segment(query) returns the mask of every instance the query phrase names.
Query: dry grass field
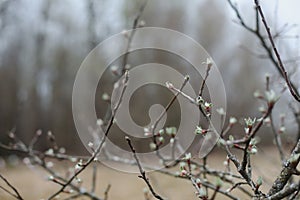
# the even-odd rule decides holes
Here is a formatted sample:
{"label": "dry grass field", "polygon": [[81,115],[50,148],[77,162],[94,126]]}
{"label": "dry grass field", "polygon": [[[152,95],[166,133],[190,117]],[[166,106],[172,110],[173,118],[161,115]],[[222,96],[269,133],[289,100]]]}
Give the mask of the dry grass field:
{"label": "dry grass field", "polygon": [[[55,184],[47,180],[47,173],[38,167],[31,169],[21,164],[20,166],[1,169],[1,174],[5,176],[20,192],[25,199],[33,200],[46,199],[52,193],[56,191],[59,187]],[[111,184],[111,188],[109,192],[108,199],[119,200],[137,200],[144,199],[143,189],[146,187],[145,183],[134,174],[116,171],[105,166],[99,164],[97,178],[97,188],[96,192],[99,196],[103,196],[105,190],[108,184]],[[157,172],[153,172],[148,174],[151,181],[155,187],[156,191],[168,199],[176,200],[189,199],[198,199],[195,195],[194,189],[189,181],[164,175]],[[254,176],[262,176],[264,181],[263,186],[263,191],[266,191],[278,173],[280,164],[278,158],[278,154],[274,148],[266,148],[253,157],[253,168]],[[213,152],[208,162],[210,167],[216,169],[224,169],[223,162],[225,159],[225,154],[218,152]],[[89,188],[90,188],[92,178],[91,175],[91,167],[80,176],[83,180],[83,184]],[[12,198],[0,190],[0,200],[12,199]],[[246,199],[248,198],[239,193],[235,193],[242,199]],[[216,199],[227,199],[223,195],[219,194]],[[62,195],[57,199],[64,199],[68,196]],[[225,189],[230,188],[225,183],[223,187]],[[249,189],[247,185],[243,187]],[[1,181],[0,185],[4,185]],[[234,170],[233,165],[231,170]]]}

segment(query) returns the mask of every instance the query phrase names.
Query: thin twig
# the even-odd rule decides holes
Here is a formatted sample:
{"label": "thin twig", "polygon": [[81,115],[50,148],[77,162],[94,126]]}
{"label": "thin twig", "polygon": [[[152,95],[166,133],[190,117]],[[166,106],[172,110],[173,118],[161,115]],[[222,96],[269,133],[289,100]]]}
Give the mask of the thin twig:
{"label": "thin twig", "polygon": [[12,193],[5,189],[6,188],[1,187],[1,189],[2,189],[12,196],[16,198],[16,199],[23,200],[22,196],[20,194],[16,188],[17,187],[15,187],[4,177],[0,174],[0,178],[7,184],[7,186],[13,190],[15,194]]}
{"label": "thin twig", "polygon": [[[285,81],[287,84],[290,92],[295,99],[299,102],[300,100],[300,96],[295,85],[292,83],[288,76],[281,58],[279,53],[277,49],[269,27],[266,21],[261,7],[258,1],[259,0],[254,0],[256,5],[256,24],[255,28],[250,27],[244,20],[241,15],[236,5],[230,0],[228,0],[228,3],[235,13],[237,18],[238,18],[240,25],[250,32],[254,34],[259,40],[262,46],[265,50],[267,53],[267,55],[272,63],[279,72],[281,76],[285,79]],[[265,37],[260,33],[258,21],[258,13],[261,17],[271,43],[271,47],[269,47],[265,40]],[[276,57],[274,57],[273,52],[274,51]]]}
{"label": "thin twig", "polygon": [[219,192],[220,187],[218,186],[217,186],[213,193],[212,198],[211,196],[210,200],[215,200],[216,197]]}
{"label": "thin twig", "polygon": [[276,146],[278,150],[282,164],[283,164],[283,163],[285,160],[285,156],[283,150],[281,139],[280,135],[277,132],[275,128],[273,120],[272,113],[271,113],[269,117],[271,122],[271,129],[273,133],[275,140]]}
{"label": "thin twig", "polygon": [[80,173],[86,169],[86,167],[90,165],[100,153],[102,148],[103,147],[110,130],[113,124],[115,115],[122,101],[125,91],[127,87],[127,83],[129,78],[128,73],[127,71],[125,74],[125,77],[123,83],[123,87],[121,93],[121,94],[117,103],[113,110],[111,118],[109,123],[104,134],[100,144],[92,155],[86,162],[82,164],[80,169],[74,173],[74,174],[58,191],[49,197],[49,200],[53,199],[55,197],[59,194],[64,191],[64,190]]}
{"label": "thin twig", "polygon": [[95,161],[93,165],[92,176],[92,183],[91,192],[94,193],[96,188],[97,178],[97,164]]}
{"label": "thin twig", "polygon": [[212,63],[210,63],[210,60],[208,64],[207,62],[207,67],[205,76],[201,84],[201,85],[198,96],[202,97],[203,92],[205,84],[209,75],[209,73],[211,69]]}
{"label": "thin twig", "polygon": [[148,178],[147,177],[145,172],[139,160],[139,159],[136,154],[136,151],[133,146],[129,137],[126,136],[125,138],[133,154],[134,159],[135,159],[139,169],[140,173],[140,174],[139,178],[143,179],[147,185],[152,194],[155,198],[160,200],[164,200],[164,198],[163,198],[155,192]]}
{"label": "thin twig", "polygon": [[104,193],[104,200],[108,200],[108,194],[110,190],[111,186],[111,184],[108,184],[106,189]]}
{"label": "thin twig", "polygon": [[[288,86],[289,90],[291,94],[294,98],[296,100],[299,102],[300,102],[300,96],[297,90],[291,82],[288,75],[283,63],[280,55],[278,51],[272,36],[271,32],[264,15],[262,8],[259,3],[259,0],[254,0],[256,7],[261,17],[261,19],[266,30],[271,44],[276,57],[277,58],[278,66],[281,72],[281,74],[285,80]],[[257,31],[259,31],[258,29]]]}
{"label": "thin twig", "polygon": [[[127,70],[126,66],[128,63],[128,56],[129,58],[131,44],[134,37],[136,31],[139,26],[139,22],[142,15],[144,11],[147,4],[148,0],[145,0],[142,5],[141,5],[137,14],[133,22],[132,29],[129,35],[126,35],[127,41],[127,43],[125,53],[123,58],[122,65],[119,70],[121,72],[116,74],[117,75],[117,79],[121,78],[121,77],[128,69]],[[108,107],[105,113],[104,120],[104,125],[107,125],[112,114],[111,111],[111,106],[108,106]]]}
{"label": "thin twig", "polygon": [[290,178],[293,174],[300,160],[300,140],[298,140],[297,144],[288,160],[287,161],[284,165],[280,173],[274,182],[271,189],[269,190],[268,194],[269,196],[273,195],[278,192],[282,190],[287,183]]}
{"label": "thin twig", "polygon": [[132,41],[134,37],[137,27],[138,29],[140,19],[148,2],[148,0],[145,0],[141,6],[138,13],[133,22],[132,29],[132,30],[128,38],[126,49],[124,56],[121,71],[122,71],[122,75],[126,70],[126,66],[128,63],[128,57],[130,53],[129,51],[131,46]]}
{"label": "thin twig", "polygon": [[[152,136],[153,142],[156,146],[156,154],[163,162],[164,166],[168,168],[169,167],[176,165],[179,161],[176,161],[169,165],[166,164],[166,159],[160,154],[159,149],[159,145],[157,145],[156,136],[155,132],[157,127],[159,123],[162,119],[163,117],[168,111],[171,107],[177,98],[178,96],[182,91],[185,86],[188,82],[189,80],[189,76],[185,76],[184,80],[180,88],[175,94],[165,108],[154,122],[152,126],[151,127]],[[172,90],[176,89],[177,90],[173,85],[173,84],[168,82],[165,84],[167,84],[169,89]],[[172,154],[175,154],[175,144],[174,142],[174,147],[172,151]],[[176,155],[171,155],[172,157]],[[177,145],[180,145],[178,142]]]}
{"label": "thin twig", "polygon": [[[183,89],[188,82],[189,80],[189,76],[186,76],[184,79],[184,81],[181,86],[179,90],[173,97],[162,112],[158,118],[156,119],[151,128],[152,128],[152,132],[154,133],[159,123],[163,117],[167,112],[175,101],[179,94]],[[171,89],[175,87],[171,86],[169,88]]]}
{"label": "thin twig", "polygon": [[271,196],[268,197],[269,200],[280,200],[285,198],[286,197],[287,197],[293,193],[297,191],[299,191],[300,183],[296,183],[298,184],[293,184],[288,187],[287,188],[276,193]]}

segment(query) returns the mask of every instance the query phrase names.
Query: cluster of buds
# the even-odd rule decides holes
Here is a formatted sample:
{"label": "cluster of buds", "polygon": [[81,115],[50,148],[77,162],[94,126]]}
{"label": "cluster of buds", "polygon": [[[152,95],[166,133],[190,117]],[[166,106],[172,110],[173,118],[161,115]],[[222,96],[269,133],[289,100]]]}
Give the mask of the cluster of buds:
{"label": "cluster of buds", "polygon": [[149,145],[150,149],[152,150],[156,150],[157,149],[157,145],[153,142],[152,141]]}
{"label": "cluster of buds", "polygon": [[224,184],[220,177],[217,177],[215,184],[217,189],[220,189],[223,185]]}
{"label": "cluster of buds", "polygon": [[200,199],[204,200],[208,200],[208,196],[206,190],[202,187],[200,188],[199,189],[199,194],[198,194]]}
{"label": "cluster of buds", "polygon": [[166,130],[167,135],[169,135],[171,137],[170,140],[171,145],[173,145],[175,141],[175,137],[177,132],[177,128],[175,127],[167,127]]}
{"label": "cluster of buds", "polygon": [[253,94],[255,98],[260,99],[267,101],[268,105],[270,106],[274,105],[274,104],[279,98],[276,94],[274,90],[269,90],[265,92],[265,95],[263,95],[260,91],[256,90]]}
{"label": "cluster of buds", "polygon": [[60,154],[65,154],[66,153],[66,149],[64,147],[60,147],[58,151]]}
{"label": "cluster of buds", "polygon": [[198,96],[195,101],[196,101],[197,105],[201,105],[204,104],[205,101],[204,100],[201,96]]}
{"label": "cluster of buds", "polygon": [[151,199],[151,196],[148,188],[144,188],[143,191],[145,199]]}
{"label": "cluster of buds", "polygon": [[197,126],[195,130],[195,134],[197,135],[201,135],[205,136],[208,132],[208,129],[204,129],[200,126]]}
{"label": "cluster of buds", "polygon": [[211,112],[212,104],[213,103],[206,102],[203,104],[203,108],[207,114],[209,116]]}
{"label": "cluster of buds", "polygon": [[231,148],[233,147],[238,149],[243,150],[244,149],[241,145],[234,143],[235,139],[233,135],[229,135],[228,139],[225,143],[225,141],[223,142]]}
{"label": "cluster of buds", "polygon": [[250,134],[250,133],[252,130],[254,123],[255,125],[256,119],[257,118],[252,119],[249,117],[250,118],[245,118],[244,120],[246,125],[245,130],[245,132],[247,135]]}
{"label": "cluster of buds", "polygon": [[280,97],[276,96],[276,94],[274,90],[268,90],[270,91],[266,91],[265,95],[266,101],[267,101],[269,106],[275,105],[274,104],[279,98]]}
{"label": "cluster of buds", "polygon": [[97,125],[97,126],[101,127],[104,123],[102,119],[97,119],[96,123]]}
{"label": "cluster of buds", "polygon": [[192,156],[191,153],[186,153],[184,159],[187,163],[189,167],[191,164],[191,160]]}
{"label": "cluster of buds", "polygon": [[184,177],[188,175],[188,170],[186,166],[186,162],[180,162],[180,176],[183,176]]}
{"label": "cluster of buds", "polygon": [[197,185],[198,188],[201,188],[202,184],[201,185],[201,181],[198,177],[195,181]]}
{"label": "cluster of buds", "polygon": [[182,162],[180,162],[180,176],[187,176],[191,170],[191,161],[192,157],[191,153],[186,153],[183,159],[182,158]]}
{"label": "cluster of buds", "polygon": [[49,175],[48,178],[49,181],[54,181],[55,179],[53,175]]}
{"label": "cluster of buds", "polygon": [[165,131],[164,129],[160,129],[157,133],[154,134],[159,137],[160,137],[164,135]]}
{"label": "cluster of buds", "polygon": [[149,128],[145,127],[144,130],[144,136],[146,136],[147,137],[152,135],[151,130],[150,132]]}
{"label": "cluster of buds", "polygon": [[88,146],[94,153],[95,151],[95,144],[92,142],[88,142]]}
{"label": "cluster of buds", "polygon": [[249,144],[247,152],[248,150],[248,153],[252,154],[256,154],[257,153],[257,149],[256,145],[258,142],[257,138],[253,138],[253,140],[252,138]]}
{"label": "cluster of buds", "polygon": [[266,118],[265,118],[263,122],[265,123],[263,124],[267,124],[265,125],[269,126],[271,125],[271,119],[272,118],[268,117]]}
{"label": "cluster of buds", "polygon": [[172,89],[174,89],[174,85],[168,81],[165,83],[167,88],[171,90]]}
{"label": "cluster of buds", "polygon": [[210,68],[211,66],[212,68],[213,62],[212,58],[208,57],[205,62],[201,63],[206,65],[208,65],[206,66]]}
{"label": "cluster of buds", "polygon": [[259,176],[256,182],[256,189],[257,191],[262,184],[263,184],[263,180],[261,176]]}
{"label": "cluster of buds", "polygon": [[[170,136],[170,143],[174,143],[176,134],[177,132],[177,128],[175,127],[165,127],[167,128],[163,129],[160,130],[156,133],[154,135],[156,139],[156,141],[150,143],[150,149],[153,150],[157,150],[158,147],[164,144],[165,140],[164,135],[166,134]],[[144,131],[144,135],[147,136],[152,135],[149,129],[147,128],[145,128]]]}
{"label": "cluster of buds", "polygon": [[49,149],[45,151],[45,155],[52,156],[54,155],[54,150],[51,148],[49,148]]}
{"label": "cluster of buds", "polygon": [[[208,117],[209,116],[211,115],[212,103],[206,101],[200,96],[198,96],[195,101],[197,105],[201,106],[201,107]],[[225,110],[223,108],[219,108],[218,110],[217,108],[217,112],[223,115],[225,115]]]}
{"label": "cluster of buds", "polygon": [[227,154],[226,159],[223,163],[224,166],[228,166],[230,162],[230,159],[228,155]]}
{"label": "cluster of buds", "polygon": [[260,106],[258,109],[260,113],[261,112],[263,114],[265,114],[267,111],[265,107],[264,106]]}
{"label": "cluster of buds", "polygon": [[258,99],[264,99],[264,97],[262,93],[258,90],[256,90],[253,94],[254,97]]}
{"label": "cluster of buds", "polygon": [[77,171],[81,169],[83,165],[83,160],[80,160],[75,166],[75,170]]}
{"label": "cluster of buds", "polygon": [[230,117],[229,120],[229,126],[231,127],[237,123],[237,119],[234,117]]}
{"label": "cluster of buds", "polygon": [[207,200],[208,198],[208,196],[206,191],[202,186],[201,181],[198,177],[195,181],[196,184],[198,188],[198,197],[203,200]]}
{"label": "cluster of buds", "polygon": [[[156,134],[155,132],[154,135],[156,138],[156,145],[155,143],[151,144],[150,143],[150,147],[153,151],[154,150],[158,147],[156,146],[161,146],[164,142],[165,141],[163,136],[165,132],[164,129],[159,130]],[[148,135],[151,134],[149,131],[144,133],[146,134],[144,135]]]}
{"label": "cluster of buds", "polygon": [[157,145],[160,146],[165,142],[163,141],[165,141],[163,136],[161,136],[157,138],[157,142],[158,140]]}
{"label": "cluster of buds", "polygon": [[91,149],[92,148],[94,147],[94,144],[91,142],[89,142],[88,145]]}
{"label": "cluster of buds", "polygon": [[177,132],[177,128],[175,127],[166,127],[165,130],[167,135],[171,136],[173,139],[175,137]]}
{"label": "cluster of buds", "polygon": [[251,146],[248,147],[248,152],[251,154],[256,154],[257,153],[257,149],[255,145]]}

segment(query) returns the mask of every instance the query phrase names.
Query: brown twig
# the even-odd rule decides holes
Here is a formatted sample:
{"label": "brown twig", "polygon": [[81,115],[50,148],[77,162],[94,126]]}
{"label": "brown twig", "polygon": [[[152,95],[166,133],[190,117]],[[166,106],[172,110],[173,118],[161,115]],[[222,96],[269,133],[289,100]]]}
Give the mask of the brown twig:
{"label": "brown twig", "polygon": [[[49,179],[51,181],[62,186],[67,180],[53,170],[52,167],[48,166],[47,163],[46,158],[48,158],[55,159],[60,161],[62,160],[66,160],[74,162],[74,160],[78,160],[79,157],[77,157],[69,155],[61,154],[56,154],[52,149],[52,151],[51,155],[48,151],[44,152],[38,151],[33,149],[33,147],[36,142],[37,138],[41,135],[41,131],[37,131],[36,134],[28,146],[22,141],[13,133],[11,132],[9,133],[9,137],[13,140],[13,144],[8,146],[0,143],[0,147],[12,151],[17,151],[15,152],[24,154],[30,158],[31,165],[38,165],[50,174]],[[69,187],[71,188],[75,191],[78,192],[77,196],[86,196],[96,200],[101,200],[98,198],[92,193],[87,192],[85,189],[70,182]],[[81,159],[85,159],[83,160],[89,159],[87,158],[81,157]],[[81,192],[84,191],[86,192]]]}
{"label": "brown twig", "polygon": [[280,200],[285,198],[286,197],[287,197],[295,192],[299,191],[300,183],[296,183],[298,184],[293,184],[289,186],[283,190],[280,191],[276,193],[271,196],[268,197],[269,200]]}
{"label": "brown twig", "polygon": [[[184,80],[179,90],[174,87],[172,83],[167,82],[168,87],[171,91],[172,90],[176,89],[176,92],[165,108],[154,122],[152,126],[151,125],[151,130],[153,142],[156,146],[156,154],[163,162],[164,166],[168,168],[169,167],[176,165],[179,161],[176,161],[170,165],[167,165],[166,163],[166,159],[160,154],[159,149],[159,145],[157,145],[156,135],[155,132],[157,127],[159,123],[162,119],[163,117],[171,107],[177,98],[178,96],[182,91],[185,86],[188,82],[189,80],[189,76],[185,76]],[[172,153],[171,158],[175,157],[176,156],[172,154],[175,154],[175,142],[174,144],[174,148],[172,148]],[[179,145],[178,143],[177,145]]]}
{"label": "brown twig", "polygon": [[207,65],[206,73],[204,78],[201,84],[201,85],[198,96],[202,97],[203,92],[207,79],[209,75],[210,69],[211,71],[212,63],[211,64],[209,58],[208,61],[210,63],[206,63]]}
{"label": "brown twig", "polygon": [[[267,32],[267,34],[274,52],[277,59],[278,66],[280,70],[281,74],[285,80],[291,94],[294,98],[296,100],[299,102],[300,102],[300,96],[297,90],[290,80],[286,70],[276,46],[271,33],[270,28],[268,25],[266,20],[261,6],[260,5],[259,0],[254,0],[255,4],[262,21],[265,28]],[[258,31],[259,33],[259,29],[255,29]]]}
{"label": "brown twig", "polygon": [[7,184],[7,186],[13,190],[15,194],[14,194],[3,187],[1,185],[0,188],[15,198],[21,200],[23,200],[23,198],[20,194],[16,188],[17,187],[15,187],[4,177],[0,174],[0,178]]}
{"label": "brown twig", "polygon": [[273,120],[272,113],[271,113],[269,117],[271,122],[271,129],[275,139],[276,146],[278,150],[282,164],[285,160],[285,157],[283,149],[280,135],[278,133],[275,128]]}
{"label": "brown twig", "polygon": [[[175,101],[178,96],[188,82],[189,80],[189,76],[186,76],[184,79],[184,80],[180,88],[172,98],[160,115],[155,121],[152,126],[151,128],[153,133],[155,132],[155,130],[157,127],[159,123],[163,117],[167,112]],[[169,89],[175,88],[173,86],[169,86],[171,87]],[[170,82],[169,84],[171,84]]]}
{"label": "brown twig", "polygon": [[102,147],[103,147],[110,130],[113,124],[115,115],[122,101],[125,91],[127,87],[127,83],[129,78],[128,73],[127,71],[125,74],[125,76],[123,82],[123,87],[118,101],[117,102],[117,103],[113,110],[111,118],[105,132],[101,141],[99,145],[95,151],[92,155],[85,163],[81,164],[80,169],[76,171],[72,177],[55,193],[49,197],[49,200],[53,199],[55,197],[62,192],[63,192],[66,187],[71,184],[72,181],[94,161],[101,151]]}
{"label": "brown twig", "polygon": [[108,200],[108,194],[110,190],[111,186],[111,184],[108,184],[106,189],[104,193],[104,200]]}
{"label": "brown twig", "polygon": [[268,194],[269,196],[273,195],[278,192],[282,190],[289,180],[293,174],[300,160],[300,140],[298,140],[297,144],[289,158],[284,165],[280,173],[274,182],[271,189],[269,190]]}
{"label": "brown twig", "polygon": [[[139,22],[142,15],[144,11],[147,4],[148,0],[145,0],[142,5],[141,5],[137,14],[133,22],[132,29],[129,35],[125,35],[125,36],[127,39],[127,43],[125,53],[123,58],[122,65],[118,70],[116,75],[118,76],[115,78],[119,79],[128,69],[127,70],[126,66],[128,63],[128,56],[129,58],[131,44],[134,37],[136,31],[139,25]],[[111,117],[111,106],[108,106],[108,107],[105,113],[104,120],[104,125],[107,125],[109,120]]]}
{"label": "brown twig", "polygon": [[132,30],[129,36],[128,37],[127,45],[123,60],[121,71],[122,71],[122,75],[126,70],[126,66],[128,63],[128,57],[130,53],[129,50],[137,28],[138,28],[140,19],[148,2],[148,0],[145,0],[143,4],[141,6],[138,13],[133,22],[132,29]]}
{"label": "brown twig", "polygon": [[[261,7],[258,0],[254,0],[256,5],[256,24],[255,28],[250,27],[244,20],[241,15],[236,5],[230,0],[228,0],[228,3],[235,13],[239,21],[240,25],[250,32],[254,34],[259,40],[262,46],[265,50],[269,59],[284,79],[288,86],[290,92],[294,99],[300,102],[300,96],[295,85],[292,83],[288,76],[283,63],[280,55],[277,49],[269,27],[266,21]],[[271,43],[271,47],[269,47],[265,40],[265,38],[260,32],[259,26],[259,22],[258,17],[261,16],[263,23],[268,35],[268,37]],[[273,52],[274,51],[276,57],[274,57]]]}
{"label": "brown twig", "polygon": [[126,136],[125,138],[133,154],[133,156],[136,162],[140,172],[140,174],[139,178],[143,179],[147,185],[152,194],[155,198],[160,200],[164,200],[165,199],[161,197],[161,196],[156,193],[154,189],[146,175],[146,173],[141,165],[141,164],[138,157],[137,157],[135,148],[133,146],[129,137]]}

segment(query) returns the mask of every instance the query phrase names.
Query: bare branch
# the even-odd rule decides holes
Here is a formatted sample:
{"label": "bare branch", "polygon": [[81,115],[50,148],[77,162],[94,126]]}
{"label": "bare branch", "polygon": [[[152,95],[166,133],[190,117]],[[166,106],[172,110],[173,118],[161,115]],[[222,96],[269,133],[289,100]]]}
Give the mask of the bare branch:
{"label": "bare branch", "polygon": [[63,192],[66,187],[83,171],[87,168],[86,167],[90,165],[100,153],[102,148],[103,147],[110,130],[113,124],[115,115],[122,101],[125,91],[127,87],[127,83],[129,78],[128,73],[127,71],[125,74],[125,76],[123,82],[123,87],[121,93],[121,94],[117,103],[113,110],[111,118],[109,123],[104,134],[100,144],[99,145],[93,154],[86,162],[82,164],[80,169],[77,171],[75,173],[58,191],[49,197],[49,200],[52,199],[62,192]]}
{"label": "bare branch", "polygon": [[[296,100],[299,102],[300,102],[300,96],[297,90],[293,84],[291,82],[288,75],[283,63],[280,55],[277,49],[271,33],[270,28],[268,25],[266,20],[262,9],[259,3],[259,0],[254,0],[255,4],[262,21],[264,26],[266,30],[271,44],[274,52],[276,56],[278,64],[281,74],[285,80],[288,86],[289,90],[291,94],[294,98]],[[259,31],[259,29],[256,30]]]}
{"label": "bare branch", "polygon": [[145,172],[136,154],[136,151],[131,143],[131,141],[129,137],[125,137],[126,140],[133,154],[134,159],[135,159],[139,169],[140,173],[140,174],[139,178],[143,179],[147,185],[149,189],[155,198],[160,200],[164,200],[164,198],[163,198],[155,192],[148,178],[147,177]]}
{"label": "bare branch", "polygon": [[108,184],[108,185],[104,193],[104,200],[108,200],[108,194],[110,190],[111,186],[111,184]]}
{"label": "bare branch", "polygon": [[[295,192],[299,191],[300,187],[300,186],[299,182],[298,184],[293,184],[289,186],[285,189],[278,192],[267,198],[270,200],[280,200],[286,197],[287,197]],[[292,197],[291,199],[293,199]]]}
{"label": "bare branch", "polygon": [[5,191],[12,196],[17,199],[22,200],[24,199],[22,197],[16,188],[4,177],[0,174],[0,178],[7,184],[7,186],[13,190],[15,194],[14,194],[7,190],[3,187],[1,186],[0,188]]}
{"label": "bare branch", "polygon": [[280,173],[274,182],[271,189],[269,190],[268,194],[269,196],[273,195],[278,192],[281,191],[288,182],[292,175],[293,175],[300,160],[300,140],[298,140],[297,144],[293,151],[291,155],[284,165],[284,166]]}
{"label": "bare branch", "polygon": [[148,0],[145,0],[143,4],[141,6],[136,17],[135,18],[133,22],[132,29],[132,30],[129,36],[128,37],[127,45],[126,49],[126,53],[124,55],[122,66],[122,75],[126,70],[126,66],[128,63],[128,57],[130,53],[129,51],[130,49],[131,43],[133,39],[137,28],[138,28],[140,19],[148,2]]}

